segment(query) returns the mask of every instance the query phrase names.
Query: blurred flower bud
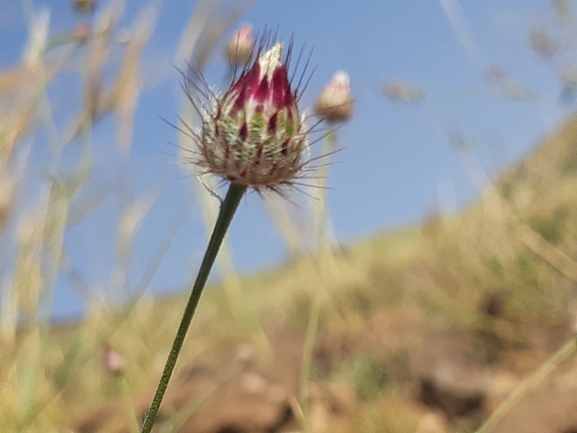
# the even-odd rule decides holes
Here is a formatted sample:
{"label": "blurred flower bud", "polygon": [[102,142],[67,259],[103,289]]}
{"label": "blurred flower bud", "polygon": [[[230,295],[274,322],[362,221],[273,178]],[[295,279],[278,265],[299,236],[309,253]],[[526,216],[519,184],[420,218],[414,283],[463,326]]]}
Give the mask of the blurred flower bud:
{"label": "blurred flower bud", "polygon": [[103,347],[102,357],[103,365],[105,369],[108,373],[116,375],[120,375],[124,373],[125,367],[125,362],[121,354],[115,350],[108,344]]}
{"label": "blurred flower bud", "polygon": [[343,71],[338,71],[333,77],[331,81],[321,92],[316,99],[315,106],[317,113],[327,121],[344,121],[350,118],[352,114],[353,104],[350,88],[350,80],[348,74]]}
{"label": "blurred flower bud", "polygon": [[87,43],[90,39],[92,35],[92,30],[90,24],[85,23],[79,25],[73,30],[72,35],[72,40],[79,44],[83,44]]}
{"label": "blurred flower bud", "polygon": [[383,90],[383,94],[391,100],[393,101],[412,102],[419,102],[424,99],[424,95],[423,91],[419,88],[406,83],[401,81],[394,81],[396,82],[385,83]]}
{"label": "blurred flower bud", "polygon": [[529,39],[529,43],[532,49],[539,55],[545,58],[551,57],[555,54],[557,49],[556,45],[554,41],[547,31],[540,29],[534,29],[530,32]]}
{"label": "blurred flower bud", "polygon": [[96,4],[96,0],[72,0],[73,6],[76,11],[84,13],[88,13],[93,12],[94,9]]}
{"label": "blurred flower bud", "polygon": [[254,44],[252,31],[253,29],[252,25],[248,24],[244,24],[236,31],[229,41],[226,47],[226,56],[232,64],[242,65],[249,61],[253,51]]}
{"label": "blurred flower bud", "polygon": [[202,118],[202,127],[191,134],[199,149],[199,155],[195,162],[208,173],[217,175],[231,182],[258,189],[263,188],[278,190],[280,186],[292,184],[301,171],[304,165],[302,161],[303,153],[308,147],[307,137],[309,130],[305,127],[297,106],[297,92],[291,88],[286,67],[281,60],[282,43],[277,43],[262,54],[234,80],[230,88],[221,98],[210,89],[206,94],[210,99],[205,103],[196,107]]}

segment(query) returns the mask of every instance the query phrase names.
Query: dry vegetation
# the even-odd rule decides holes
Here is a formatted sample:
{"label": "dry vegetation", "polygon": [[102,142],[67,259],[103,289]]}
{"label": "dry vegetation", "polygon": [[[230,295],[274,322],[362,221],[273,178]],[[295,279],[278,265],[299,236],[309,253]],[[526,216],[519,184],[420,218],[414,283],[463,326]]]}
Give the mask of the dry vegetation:
{"label": "dry vegetation", "polygon": [[[338,251],[326,250],[318,256],[298,255],[279,268],[239,280],[224,253],[224,286],[207,289],[182,356],[182,372],[213,355],[217,371],[211,375],[216,385],[200,397],[182,384],[180,399],[170,396],[158,431],[187,431],[188,420],[202,415],[221,385],[244,370],[244,361],[221,354],[244,343],[262,368],[295,374],[295,382],[286,386],[291,418],[271,431],[413,432],[474,431],[522,380],[541,366],[557,366],[546,359],[571,338],[576,306],[577,256],[577,119],[572,119],[535,152],[480,193],[480,200],[456,216],[432,216],[421,226],[385,233]],[[51,327],[43,312],[60,274],[73,275],[64,240],[67,230],[101,204],[102,195],[77,200],[92,173],[90,131],[93,125],[109,115],[118,117],[118,156],[126,155],[131,142],[132,117],[138,100],[138,62],[154,21],[151,14],[144,14],[135,26],[130,41],[123,46],[117,74],[109,85],[101,75],[113,44],[119,8],[102,11],[86,40],[73,37],[47,52],[48,37],[41,17],[35,19],[26,55],[14,69],[0,72],[0,230],[4,262],[1,271],[0,350],[0,431],[13,432],[61,432],[78,425],[78,431],[135,431],[160,373],[183,306],[185,295],[156,300],[143,295],[119,310],[89,300],[85,321]],[[424,357],[433,368],[439,355],[458,363],[454,368],[475,366],[494,375],[507,373],[511,381],[502,394],[481,387],[483,402],[469,410],[443,403],[434,374],[421,365]],[[201,1],[184,34],[181,52],[201,68],[222,33],[239,13],[231,10],[215,21],[210,3]],[[47,90],[52,79],[69,65],[82,65],[83,101],[78,115],[61,132],[54,127]],[[125,216],[117,223],[119,256],[130,255],[131,241],[149,205],[127,202]],[[32,177],[29,170],[36,170],[31,143],[37,129],[50,129],[53,170],[49,176]],[[103,367],[102,352],[108,345],[122,354],[124,364],[120,373]],[[79,146],[83,155],[75,166],[59,172],[60,155],[69,146]],[[209,225],[216,202],[199,187]],[[276,221],[290,240],[296,230],[286,218]],[[225,426],[197,431],[246,431]],[[314,402],[331,401],[333,412]],[[573,356],[574,346],[562,352],[564,359]],[[425,380],[433,381],[436,391],[425,387]],[[38,193],[29,195],[30,181]],[[446,353],[435,353],[447,343]],[[540,375],[537,386],[548,379]]]}

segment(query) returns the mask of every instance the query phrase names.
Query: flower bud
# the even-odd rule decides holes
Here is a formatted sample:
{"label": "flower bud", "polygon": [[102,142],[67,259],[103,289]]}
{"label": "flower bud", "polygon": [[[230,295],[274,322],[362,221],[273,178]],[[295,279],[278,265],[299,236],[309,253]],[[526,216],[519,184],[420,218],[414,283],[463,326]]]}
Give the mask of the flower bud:
{"label": "flower bud", "polygon": [[[280,186],[290,184],[300,173],[303,167],[302,156],[308,146],[307,137],[308,130],[304,127],[297,105],[297,95],[291,87],[286,67],[281,60],[282,43],[278,43],[263,53],[235,79],[227,92],[221,97],[215,97],[210,106],[199,110],[202,117],[202,127],[192,135],[199,146],[200,155],[196,162],[208,173],[213,173],[229,181],[259,190],[264,187],[273,190],[278,190]],[[214,96],[214,92],[208,92]]]}
{"label": "flower bud", "polygon": [[529,43],[532,49],[538,54],[544,58],[550,58],[556,53],[557,49],[556,43],[547,31],[543,29],[536,29],[531,30],[529,37]]}
{"label": "flower bud", "polygon": [[226,47],[226,56],[232,64],[241,65],[246,63],[250,60],[253,50],[254,40],[253,42],[252,25],[248,24],[244,24],[236,31],[229,41]]}
{"label": "flower bud", "polygon": [[104,346],[102,353],[102,359],[103,365],[106,371],[111,374],[118,375],[124,373],[125,367],[125,363],[124,359],[120,353],[115,350],[108,344]]}
{"label": "flower bud", "polygon": [[94,11],[96,0],[73,0],[72,2],[74,7],[76,11],[84,13],[89,13]]}
{"label": "flower bud", "polygon": [[72,40],[79,44],[84,44],[88,42],[92,36],[92,29],[90,24],[85,23],[79,25],[73,30],[72,35]]}
{"label": "flower bud", "polygon": [[352,115],[353,101],[350,90],[350,82],[348,74],[343,71],[338,71],[333,77],[331,81],[321,92],[316,99],[315,106],[317,113],[327,121],[345,121]]}

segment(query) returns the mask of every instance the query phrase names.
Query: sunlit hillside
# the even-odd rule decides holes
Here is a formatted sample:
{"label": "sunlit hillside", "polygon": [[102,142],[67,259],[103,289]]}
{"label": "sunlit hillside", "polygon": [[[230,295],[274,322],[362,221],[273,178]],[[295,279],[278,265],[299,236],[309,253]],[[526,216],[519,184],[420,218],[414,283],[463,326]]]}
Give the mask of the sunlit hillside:
{"label": "sunlit hillside", "polygon": [[[531,398],[543,398],[556,406],[552,382],[563,380],[568,388],[559,397],[560,412],[555,424],[574,425],[575,387],[574,343],[561,352],[565,367],[558,369],[547,358],[571,339],[575,313],[575,227],[577,223],[573,143],[577,141],[577,120],[572,119],[531,154],[485,187],[479,199],[457,216],[432,215],[422,226],[383,233],[361,242],[338,248],[321,256],[296,258],[280,267],[238,281],[242,290],[242,316],[236,316],[223,287],[211,287],[205,294],[189,336],[178,379],[170,388],[162,420],[168,431],[237,431],[294,431],[306,419],[312,431],[388,432],[473,431],[539,368],[551,368],[534,383],[538,390]],[[74,419],[81,431],[129,431],[130,419],[139,419],[145,410],[185,302],[185,295],[159,300],[141,299],[125,310],[52,331],[51,361],[44,368],[63,377],[60,406],[75,409],[61,414],[63,423]],[[507,409],[492,431],[529,431],[533,422],[553,426],[544,407],[522,416],[534,400],[524,398]],[[105,341],[123,355],[123,373],[112,373],[103,366],[100,351]],[[267,395],[278,392],[278,401]]]}

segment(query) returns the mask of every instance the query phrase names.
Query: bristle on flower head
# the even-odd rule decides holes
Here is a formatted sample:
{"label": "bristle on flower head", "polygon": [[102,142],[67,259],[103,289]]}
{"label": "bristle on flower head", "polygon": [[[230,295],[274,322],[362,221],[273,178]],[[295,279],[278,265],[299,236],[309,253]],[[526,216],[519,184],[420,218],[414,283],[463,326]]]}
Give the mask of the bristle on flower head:
{"label": "bristle on flower head", "polygon": [[251,62],[234,78],[228,90],[222,95],[217,95],[213,90],[195,88],[208,100],[203,103],[195,103],[195,97],[191,98],[201,118],[201,126],[190,134],[197,145],[195,163],[201,167],[204,173],[212,173],[227,181],[243,185],[259,191],[263,189],[278,191],[282,186],[291,185],[302,172],[305,165],[303,157],[308,147],[308,135],[311,129],[306,127],[297,105],[299,97],[298,89],[292,89],[287,70],[287,60],[290,56],[291,45],[283,62],[282,55],[283,43],[267,44],[265,40],[256,51]]}

